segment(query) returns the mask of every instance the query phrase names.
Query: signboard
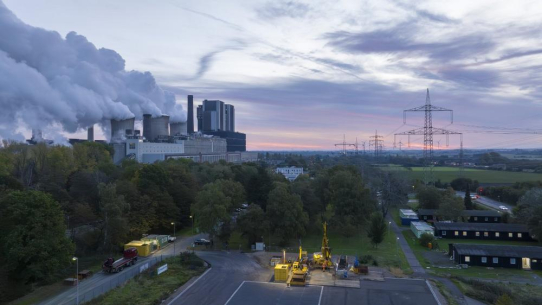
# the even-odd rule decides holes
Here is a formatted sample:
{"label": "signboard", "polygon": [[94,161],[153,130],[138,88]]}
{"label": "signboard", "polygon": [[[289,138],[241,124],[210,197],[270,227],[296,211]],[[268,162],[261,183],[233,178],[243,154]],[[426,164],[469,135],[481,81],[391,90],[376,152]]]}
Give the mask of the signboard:
{"label": "signboard", "polygon": [[168,265],[166,264],[162,266],[161,266],[157,269],[157,273],[158,275],[164,272],[168,269]]}

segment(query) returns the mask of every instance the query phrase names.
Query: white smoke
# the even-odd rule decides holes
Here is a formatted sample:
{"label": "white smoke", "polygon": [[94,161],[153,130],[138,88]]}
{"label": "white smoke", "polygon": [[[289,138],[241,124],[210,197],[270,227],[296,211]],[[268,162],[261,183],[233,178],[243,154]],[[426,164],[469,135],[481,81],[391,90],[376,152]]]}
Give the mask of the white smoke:
{"label": "white smoke", "polygon": [[141,118],[144,113],[149,113],[154,116],[169,114],[172,122],[186,121],[186,116],[181,105],[176,103],[174,95],[161,89],[150,72],[125,71],[125,61],[119,54],[112,50],[102,48],[98,49],[83,36],[71,31],[64,40],[58,32],[33,27],[22,22],[0,1],[0,138],[20,138],[18,122],[25,122],[27,129],[38,128],[42,129],[57,123],[66,131],[72,133],[80,129],[112,119]]}

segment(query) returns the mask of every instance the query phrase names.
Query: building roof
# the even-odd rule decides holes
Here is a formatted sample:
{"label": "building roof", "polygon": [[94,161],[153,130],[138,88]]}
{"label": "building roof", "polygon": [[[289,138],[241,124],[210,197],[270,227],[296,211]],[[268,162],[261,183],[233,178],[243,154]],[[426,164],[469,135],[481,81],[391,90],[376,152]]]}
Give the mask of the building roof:
{"label": "building roof", "polygon": [[[499,212],[492,210],[465,210],[462,212],[462,216],[466,216],[471,217],[469,216],[478,217],[501,217],[501,215]],[[418,211],[418,215],[436,215],[438,214],[438,210],[434,209],[419,209]]]}
{"label": "building roof", "polygon": [[400,209],[400,213],[405,216],[416,216],[417,219],[417,215],[413,210],[409,209]]}
{"label": "building roof", "polygon": [[502,245],[488,245],[466,244],[453,244],[453,246],[456,250],[459,255],[491,256],[506,257],[520,257],[537,258],[542,259],[542,247],[532,246],[524,246]]}
{"label": "building roof", "polygon": [[469,216],[488,217],[501,217],[501,215],[499,212],[492,210],[464,210],[462,214],[464,215],[462,216]]}
{"label": "building roof", "polygon": [[417,230],[421,231],[425,231],[429,230],[432,231],[434,230],[432,226],[431,226],[425,222],[420,222],[412,221],[410,224],[416,228]]}
{"label": "building roof", "polygon": [[453,223],[435,222],[434,225],[437,230],[452,230],[465,231],[498,232],[514,232],[523,233],[528,232],[528,228],[526,225],[518,224],[496,223]]}

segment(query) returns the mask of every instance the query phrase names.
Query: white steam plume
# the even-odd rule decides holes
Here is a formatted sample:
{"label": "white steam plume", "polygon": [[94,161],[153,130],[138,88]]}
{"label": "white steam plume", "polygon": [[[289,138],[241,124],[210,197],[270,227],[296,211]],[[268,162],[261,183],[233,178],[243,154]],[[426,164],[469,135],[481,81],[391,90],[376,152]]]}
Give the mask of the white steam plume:
{"label": "white steam plume", "polygon": [[118,53],[109,49],[98,49],[84,37],[74,32],[67,33],[65,40],[56,32],[30,26],[18,19],[0,0],[0,138],[20,138],[18,122],[25,122],[27,128],[44,128],[58,122],[66,132],[72,132],[111,119],[142,118],[142,114],[149,113],[156,116],[164,114],[169,114],[172,122],[185,121],[186,117],[181,105],[176,103],[174,95],[160,88],[150,72],[125,71],[125,61]]}

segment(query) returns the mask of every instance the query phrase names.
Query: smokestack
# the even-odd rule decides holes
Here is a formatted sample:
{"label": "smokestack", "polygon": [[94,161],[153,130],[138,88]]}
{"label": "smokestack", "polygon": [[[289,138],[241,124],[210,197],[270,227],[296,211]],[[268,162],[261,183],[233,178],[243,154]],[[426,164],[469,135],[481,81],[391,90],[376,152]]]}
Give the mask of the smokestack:
{"label": "smokestack", "polygon": [[188,134],[190,134],[194,133],[194,124],[193,105],[193,95],[188,95],[188,103],[187,108],[188,106],[187,115],[187,130]]}
{"label": "smokestack", "polygon": [[144,114],[143,117],[143,137],[148,141],[154,140],[152,139],[151,138],[152,134],[151,127],[151,118],[152,118],[151,114]]}
{"label": "smokestack", "polygon": [[89,127],[87,131],[87,140],[90,142],[94,142],[94,130],[93,125]]}

